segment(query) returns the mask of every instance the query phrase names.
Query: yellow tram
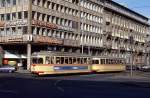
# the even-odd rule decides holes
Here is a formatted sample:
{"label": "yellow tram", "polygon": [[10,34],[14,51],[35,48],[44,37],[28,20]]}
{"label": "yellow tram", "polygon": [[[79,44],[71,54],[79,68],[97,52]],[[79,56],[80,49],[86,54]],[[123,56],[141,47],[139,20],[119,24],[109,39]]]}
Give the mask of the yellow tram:
{"label": "yellow tram", "polygon": [[125,59],[121,58],[117,58],[107,57],[92,57],[92,66],[91,70],[95,72],[119,72],[127,70],[126,69],[125,63]]}
{"label": "yellow tram", "polygon": [[46,52],[42,51],[44,52],[33,53],[32,58],[31,72],[39,75],[53,74],[57,74],[74,73],[78,73],[91,72],[91,66],[90,64],[91,58],[85,55],[68,53],[52,52],[51,51],[47,52],[46,50]]}

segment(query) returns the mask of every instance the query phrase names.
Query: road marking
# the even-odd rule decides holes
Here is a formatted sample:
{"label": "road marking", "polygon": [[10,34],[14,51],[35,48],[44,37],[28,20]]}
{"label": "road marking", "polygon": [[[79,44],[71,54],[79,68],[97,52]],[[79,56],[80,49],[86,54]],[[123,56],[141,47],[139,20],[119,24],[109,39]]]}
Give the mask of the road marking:
{"label": "road marking", "polygon": [[0,93],[6,93],[17,94],[17,91],[9,90],[1,90],[0,88]]}
{"label": "road marking", "polygon": [[57,80],[54,84],[59,91],[64,92],[66,91],[62,88],[63,87],[58,86],[58,82],[59,83],[63,80]]}

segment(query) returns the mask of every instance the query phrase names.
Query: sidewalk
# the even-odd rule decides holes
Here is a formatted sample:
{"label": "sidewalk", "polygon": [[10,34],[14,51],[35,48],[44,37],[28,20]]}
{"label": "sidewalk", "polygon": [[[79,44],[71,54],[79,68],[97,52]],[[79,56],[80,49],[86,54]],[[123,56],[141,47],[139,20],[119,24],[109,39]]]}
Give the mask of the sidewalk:
{"label": "sidewalk", "polygon": [[115,75],[116,76],[108,77],[113,80],[123,81],[124,83],[124,81],[129,82],[127,81],[134,82],[146,82],[150,83],[150,77],[143,74],[144,73],[134,72],[131,76],[130,72],[127,72],[127,73]]}
{"label": "sidewalk", "polygon": [[19,69],[15,72],[25,74],[30,74],[31,72],[27,70],[23,69]]}

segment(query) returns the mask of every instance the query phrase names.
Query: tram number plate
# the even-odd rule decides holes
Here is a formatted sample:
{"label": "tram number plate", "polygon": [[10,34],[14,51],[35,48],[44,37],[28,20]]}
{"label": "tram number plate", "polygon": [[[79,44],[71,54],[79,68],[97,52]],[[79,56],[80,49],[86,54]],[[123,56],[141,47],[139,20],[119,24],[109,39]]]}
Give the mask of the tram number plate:
{"label": "tram number plate", "polygon": [[58,71],[56,70],[87,70],[88,68],[88,66],[55,66],[54,69],[54,70]]}

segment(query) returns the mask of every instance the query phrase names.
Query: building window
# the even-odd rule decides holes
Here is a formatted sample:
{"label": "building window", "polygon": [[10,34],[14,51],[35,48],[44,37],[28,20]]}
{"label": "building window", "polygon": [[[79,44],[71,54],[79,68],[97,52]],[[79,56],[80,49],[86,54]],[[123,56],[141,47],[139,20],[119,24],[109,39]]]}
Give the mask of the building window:
{"label": "building window", "polygon": [[12,6],[11,5],[11,4],[10,0],[6,0],[7,6],[8,7]]}
{"label": "building window", "polygon": [[1,7],[5,7],[5,0],[1,0],[1,1],[0,4],[1,2]]}
{"label": "building window", "polygon": [[15,35],[16,35],[16,28],[14,26],[12,29],[12,34]]}
{"label": "building window", "polygon": [[12,13],[12,20],[15,20],[16,18],[16,13]]}
{"label": "building window", "polygon": [[27,19],[28,17],[28,12],[26,10],[24,13],[24,19]]}
{"label": "building window", "polygon": [[16,5],[16,0],[13,0],[12,4],[13,2],[13,5]]}
{"label": "building window", "polygon": [[1,21],[4,21],[4,14],[1,14]]}
{"label": "building window", "polygon": [[18,12],[18,19],[22,19],[22,13],[20,12]]}
{"label": "building window", "polygon": [[28,33],[27,30],[28,29],[25,25],[25,27],[23,27],[23,34],[27,34]]}
{"label": "building window", "polygon": [[7,14],[6,16],[6,20],[9,21],[10,19],[10,14]]}

